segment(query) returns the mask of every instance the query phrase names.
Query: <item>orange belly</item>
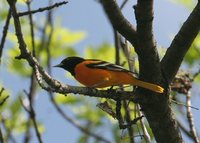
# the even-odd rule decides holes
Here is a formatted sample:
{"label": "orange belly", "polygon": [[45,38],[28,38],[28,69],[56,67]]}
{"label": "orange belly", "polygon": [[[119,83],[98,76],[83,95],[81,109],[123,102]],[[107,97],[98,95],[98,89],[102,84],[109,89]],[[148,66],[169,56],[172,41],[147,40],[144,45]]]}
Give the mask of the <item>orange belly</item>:
{"label": "orange belly", "polygon": [[[94,69],[88,68],[86,65],[81,64],[77,65],[74,72],[79,74],[75,75],[76,80],[77,80],[84,85],[88,87],[92,87],[101,88],[111,86],[123,85],[128,84],[145,88],[159,93],[163,93],[164,91],[164,90],[161,86],[154,84],[142,81],[134,77],[131,73],[127,72],[114,71],[101,69],[93,68]],[[85,64],[89,64],[89,60],[88,62],[85,62]],[[94,64],[94,61],[93,62]]]}
{"label": "orange belly", "polygon": [[111,86],[121,85],[126,84],[132,84],[134,80],[133,74],[125,72],[112,71],[101,69],[94,69],[88,68],[88,67],[81,64],[82,65],[77,65],[75,69],[75,73],[80,73],[77,75],[75,75],[76,80],[77,80],[84,85],[90,87],[94,87],[101,88]]}

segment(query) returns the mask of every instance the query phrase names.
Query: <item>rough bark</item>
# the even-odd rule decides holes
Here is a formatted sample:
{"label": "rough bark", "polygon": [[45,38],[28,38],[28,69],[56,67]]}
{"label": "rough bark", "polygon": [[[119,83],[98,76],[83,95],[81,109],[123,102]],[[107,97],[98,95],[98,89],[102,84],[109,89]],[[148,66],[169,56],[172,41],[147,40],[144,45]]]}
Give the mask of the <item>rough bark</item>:
{"label": "rough bark", "polygon": [[[200,28],[200,6],[199,2],[174,39],[171,45],[168,49],[161,63],[159,61],[158,53],[156,47],[153,35],[153,30],[152,26],[153,18],[153,0],[145,1],[147,0],[139,0],[135,7],[135,11],[137,24],[137,29],[136,33],[131,27],[128,35],[126,31],[128,28],[127,24],[120,24],[119,19],[125,19],[121,13],[117,5],[116,1],[112,0],[100,0],[106,13],[114,28],[130,42],[134,46],[139,58],[140,68],[140,78],[147,81],[154,83],[162,83],[163,86],[166,87],[164,94],[158,95],[142,90],[137,91],[140,95],[139,102],[152,130],[154,135],[157,142],[166,143],[172,143],[183,142],[176,120],[174,118],[172,110],[171,110],[167,87],[174,77],[185,55],[194,39],[198,33]],[[128,22],[123,22],[124,23],[130,23]]]}
{"label": "rough bark", "polygon": [[[200,6],[199,2],[187,20],[184,24],[179,32],[176,36],[173,41],[160,64],[158,55],[156,47],[153,36],[152,26],[153,18],[153,0],[138,0],[138,3],[135,8],[136,12],[137,28],[137,32],[134,28],[124,17],[121,12],[115,1],[116,0],[101,0],[103,6],[110,21],[115,29],[135,46],[135,49],[139,57],[140,67],[140,78],[147,81],[154,83],[159,83],[163,82],[162,85],[168,85],[172,80],[181,64],[182,60],[190,46],[192,42],[198,33],[200,28]],[[166,88],[164,94],[159,95],[143,89],[137,90],[137,93],[140,94],[139,102],[152,130],[154,135],[157,142],[164,143],[172,143],[183,142],[177,123],[173,116],[173,113],[170,107],[168,93]],[[130,92],[101,91],[95,89],[87,88],[81,88],[64,85],[57,81],[51,78],[43,69],[39,64],[35,58],[31,55],[27,48],[21,31],[21,27],[15,4],[12,0],[7,0],[10,6],[14,20],[15,29],[19,44],[19,48],[22,54],[16,58],[22,59],[26,59],[33,68],[36,73],[36,77],[38,77],[38,81],[41,86],[47,90],[59,92],[64,94],[71,93],[79,93],[88,95],[96,97],[100,97],[111,98],[115,100],[119,97],[122,99],[129,99],[134,100],[134,98]],[[46,83],[48,83],[49,87],[42,86],[42,80],[40,81],[40,76],[42,76]],[[38,76],[37,73],[42,74]],[[163,71],[161,72],[161,66]],[[165,74],[163,76],[162,72]]]}
{"label": "rough bark", "polygon": [[196,6],[188,18],[184,23],[179,31],[173,40],[171,44],[161,62],[162,68],[163,71],[169,83],[172,81],[178,70],[180,66],[185,55],[189,49],[192,43],[199,32],[200,28],[200,3],[199,0]]}
{"label": "rough bark", "polygon": [[[156,83],[161,82],[162,78],[160,64],[158,55],[153,34],[153,0],[145,1],[147,0],[139,0],[135,7],[135,11],[137,24],[137,35],[138,40],[136,49],[139,59],[140,67],[139,65],[140,71],[140,78],[151,82]],[[168,94],[165,88],[165,93],[161,95],[157,95],[153,93],[142,93],[140,96],[140,103],[142,110],[144,113],[152,130],[154,135],[157,142],[162,143],[173,143],[182,142],[182,138],[177,124],[174,118],[173,113],[170,107]]]}

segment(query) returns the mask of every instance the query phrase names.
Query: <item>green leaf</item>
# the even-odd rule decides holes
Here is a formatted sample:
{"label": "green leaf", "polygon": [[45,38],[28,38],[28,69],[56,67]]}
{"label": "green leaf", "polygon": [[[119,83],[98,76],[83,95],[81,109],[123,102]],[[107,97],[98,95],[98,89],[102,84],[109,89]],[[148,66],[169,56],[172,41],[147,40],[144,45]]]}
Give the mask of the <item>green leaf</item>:
{"label": "green leaf", "polygon": [[114,47],[108,44],[109,43],[105,43],[103,44],[98,47],[91,47],[93,46],[88,47],[85,51],[85,55],[84,53],[85,57],[87,57],[89,59],[102,59],[106,61],[110,61],[110,62],[114,63],[115,51]]}
{"label": "green leaf", "polygon": [[[76,108],[73,108],[74,112],[75,111],[77,119],[78,118],[83,120],[87,120],[86,119],[91,121],[93,125],[98,126],[102,125],[102,118],[105,117],[105,113],[101,111],[101,110],[96,107],[94,107],[88,104],[85,104]],[[85,106],[86,105],[88,106]]]}
{"label": "green leaf", "polygon": [[20,127],[21,128],[20,131],[23,127],[24,129],[24,125],[21,124],[25,122],[25,118],[23,113],[22,112],[17,114],[19,115],[14,117],[11,115],[11,117],[6,119],[5,122],[6,127],[11,130],[13,131],[13,130],[17,132],[19,131],[15,130]]}
{"label": "green leaf", "polygon": [[27,122],[25,117],[23,113],[20,113],[16,119],[12,119],[8,121],[7,125],[11,127],[14,132],[18,134],[21,134],[25,132],[27,127]]}
{"label": "green leaf", "polygon": [[32,1],[30,0],[17,0],[17,4],[25,6],[26,5],[26,1]]}
{"label": "green leaf", "polygon": [[[32,71],[32,68],[28,65],[27,61],[22,60],[18,60],[14,58],[10,59],[9,59],[8,63],[8,67],[9,71],[13,72],[14,73],[18,74],[23,77],[27,77],[31,75]],[[15,57],[19,55],[20,54],[18,49],[11,48],[13,49],[9,49],[8,52],[9,57]]]}
{"label": "green leaf", "polygon": [[[9,102],[9,100],[8,102],[9,98],[9,96],[7,100],[5,102],[4,99],[5,100],[6,97],[7,99],[7,95],[8,96],[10,95],[7,89],[3,91],[0,96],[0,103],[1,103],[4,101],[3,105],[2,103],[2,105],[0,105],[0,113],[5,110]],[[2,87],[0,83],[0,90],[1,90],[3,86]]]}
{"label": "green leaf", "polygon": [[189,9],[193,9],[196,2],[195,0],[169,0],[172,2],[177,4],[181,4],[185,6],[185,7]]}
{"label": "green leaf", "polygon": [[[73,45],[81,41],[82,40],[86,37],[86,33],[82,31],[80,31],[74,32],[69,30],[69,29],[62,27],[61,27],[58,25],[57,25],[53,33],[52,42],[53,43],[59,43],[57,42],[64,44],[65,46],[65,44],[69,45]],[[50,33],[50,27],[48,27],[47,32],[47,34]],[[57,47],[56,44],[55,47]]]}
{"label": "green leaf", "polygon": [[80,97],[77,97],[73,95],[69,95],[65,96],[60,94],[57,94],[55,98],[56,103],[61,104],[65,104],[69,105],[69,104],[73,105],[81,102],[82,101]]}
{"label": "green leaf", "polygon": [[45,131],[45,127],[42,123],[38,122],[37,123],[38,129],[40,134],[44,133]]}
{"label": "green leaf", "polygon": [[198,34],[198,35],[195,39],[189,50],[186,55],[184,59],[185,62],[190,66],[195,65],[193,64],[199,63],[200,57],[200,34]]}
{"label": "green leaf", "polygon": [[200,74],[198,74],[195,79],[196,82],[200,83]]}
{"label": "green leaf", "polygon": [[87,143],[89,138],[89,136],[84,134],[85,135],[81,135],[78,140],[77,143]]}
{"label": "green leaf", "polygon": [[11,112],[12,116],[14,116],[20,112],[21,112],[22,106],[20,101],[17,97],[17,99],[13,100],[11,104],[10,103],[10,108],[9,108]]}
{"label": "green leaf", "polygon": [[6,17],[7,17],[9,6],[7,2],[8,1],[0,1],[0,22],[3,22],[3,26],[4,25]]}

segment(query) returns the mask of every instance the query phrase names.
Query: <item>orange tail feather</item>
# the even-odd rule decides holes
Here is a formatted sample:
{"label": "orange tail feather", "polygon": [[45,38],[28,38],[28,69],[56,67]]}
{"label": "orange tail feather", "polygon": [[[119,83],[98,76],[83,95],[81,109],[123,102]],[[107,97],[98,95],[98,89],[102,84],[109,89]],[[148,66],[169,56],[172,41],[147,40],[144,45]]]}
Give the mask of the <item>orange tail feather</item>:
{"label": "orange tail feather", "polygon": [[164,92],[164,88],[158,85],[146,82],[136,79],[135,80],[133,85],[139,86],[140,87],[145,88],[158,93],[163,93]]}

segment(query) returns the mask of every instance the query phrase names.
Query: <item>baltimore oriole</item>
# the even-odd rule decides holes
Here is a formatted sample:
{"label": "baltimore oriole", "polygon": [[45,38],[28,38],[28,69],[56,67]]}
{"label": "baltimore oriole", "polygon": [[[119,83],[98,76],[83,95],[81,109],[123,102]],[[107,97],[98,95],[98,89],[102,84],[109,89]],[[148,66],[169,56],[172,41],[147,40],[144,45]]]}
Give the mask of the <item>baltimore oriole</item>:
{"label": "baltimore oriole", "polygon": [[80,57],[68,57],[61,61],[61,63],[53,67],[59,67],[64,69],[70,72],[75,78],[78,81],[84,85],[88,87],[103,88],[103,87],[114,86],[123,85],[128,84],[145,88],[158,93],[162,93],[165,91],[164,90],[161,86],[154,84],[142,81],[133,76],[133,74],[131,71],[127,70],[120,66],[104,61],[93,59],[84,59]]}

